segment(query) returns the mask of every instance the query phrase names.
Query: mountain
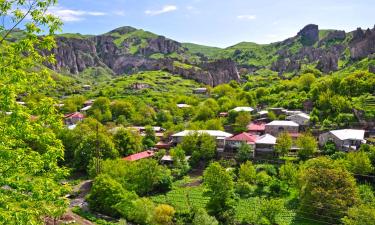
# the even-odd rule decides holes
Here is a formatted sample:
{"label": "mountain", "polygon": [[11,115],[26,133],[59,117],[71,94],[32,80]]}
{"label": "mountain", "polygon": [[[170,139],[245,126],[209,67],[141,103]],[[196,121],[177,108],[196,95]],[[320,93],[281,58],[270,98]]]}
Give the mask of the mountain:
{"label": "mountain", "polygon": [[[127,26],[118,28],[102,35],[61,34],[56,37],[57,46],[52,52],[56,57],[57,63],[53,65],[48,65],[51,69],[63,73],[77,75],[93,67],[101,67],[116,75],[131,74],[142,71],[164,70],[209,85],[213,86],[233,80],[240,81],[239,71],[245,74],[266,68],[277,72],[281,76],[290,73],[297,73],[305,66],[312,66],[325,73],[344,69],[356,62],[368,57],[372,60],[375,52],[375,28],[363,31],[360,27],[355,31],[347,33],[339,30],[319,30],[318,25],[310,24],[299,31],[297,35],[280,42],[262,45],[249,42],[243,42],[224,49],[188,43],[181,43],[153,33]],[[375,71],[375,66],[370,63],[368,70]]]}

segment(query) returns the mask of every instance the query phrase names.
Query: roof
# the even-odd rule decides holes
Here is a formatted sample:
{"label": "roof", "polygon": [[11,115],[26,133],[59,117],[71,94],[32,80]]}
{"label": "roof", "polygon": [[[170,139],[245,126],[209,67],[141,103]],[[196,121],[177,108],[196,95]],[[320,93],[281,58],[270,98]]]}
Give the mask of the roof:
{"label": "roof", "polygon": [[[173,159],[172,156],[168,155],[164,155],[161,160],[162,161],[171,161],[172,163]],[[192,157],[190,156],[186,156],[185,159],[188,160]]]}
{"label": "roof", "polygon": [[255,110],[251,107],[237,107],[231,110],[238,112],[244,111],[247,112],[251,112]]}
{"label": "roof", "polygon": [[271,122],[265,125],[268,126],[294,126],[298,127],[299,125],[296,123],[292,121],[280,120],[275,120]]}
{"label": "roof", "polygon": [[146,151],[140,152],[123,158],[123,160],[132,161],[134,161],[146,158],[152,157],[154,155],[154,151],[148,150]]}
{"label": "roof", "polygon": [[230,137],[233,135],[231,134],[223,131],[217,130],[186,130],[182,131],[171,136],[174,137],[183,137],[189,135],[191,133],[198,132],[199,134],[206,133],[210,135],[210,136],[219,137]]}
{"label": "roof", "polygon": [[83,119],[85,116],[82,114],[78,112],[73,112],[75,113],[72,113],[64,115],[64,118],[74,118]]}
{"label": "roof", "polygon": [[247,130],[250,131],[264,131],[265,129],[265,127],[266,123],[258,123],[260,122],[256,123],[253,122],[251,123],[247,126]]}
{"label": "roof", "polygon": [[286,117],[288,118],[292,118],[296,116],[304,118],[308,120],[310,119],[310,116],[308,114],[301,112],[302,113],[294,114],[293,115]]}
{"label": "roof", "polygon": [[239,134],[238,134],[228,138],[225,140],[232,141],[246,141],[248,143],[255,143],[255,142],[258,138],[258,136],[254,135],[244,132]]}
{"label": "roof", "polygon": [[257,140],[254,142],[257,144],[276,144],[276,139],[277,141],[276,137],[273,136],[269,134],[266,134],[262,136]]}
{"label": "roof", "polygon": [[207,88],[196,88],[192,90],[199,91],[207,91]]}
{"label": "roof", "polygon": [[80,108],[80,111],[88,111],[92,106],[93,105],[89,105],[85,107],[84,106],[81,110]]}
{"label": "roof", "polygon": [[192,107],[190,105],[186,104],[177,104],[177,107],[180,108],[187,108]]}
{"label": "roof", "polygon": [[333,130],[329,132],[331,133],[341,140],[364,140],[364,135],[365,131],[364,130],[346,129],[343,129],[339,130]]}
{"label": "roof", "polygon": [[267,110],[263,110],[258,112],[259,115],[263,115],[268,114],[268,111]]}

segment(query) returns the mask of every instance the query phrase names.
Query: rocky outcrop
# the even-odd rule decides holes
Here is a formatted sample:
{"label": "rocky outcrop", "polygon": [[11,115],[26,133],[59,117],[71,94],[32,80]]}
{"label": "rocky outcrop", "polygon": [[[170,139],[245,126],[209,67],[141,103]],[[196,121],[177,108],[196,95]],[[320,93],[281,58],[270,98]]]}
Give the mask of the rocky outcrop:
{"label": "rocky outcrop", "polygon": [[139,52],[143,55],[148,56],[155,53],[169,54],[174,53],[181,53],[183,52],[182,47],[180,43],[166,38],[162,36],[157,36],[159,37],[150,40],[145,48],[141,48]]}
{"label": "rocky outcrop", "polygon": [[346,34],[345,31],[334,30],[334,31],[329,32],[328,35],[321,40],[319,42],[319,47],[323,46],[323,45],[336,40],[344,40],[346,38]]}
{"label": "rocky outcrop", "polygon": [[368,29],[364,32],[361,28],[358,28],[357,30],[353,32],[353,37],[350,42],[349,44],[351,56],[352,59],[362,59],[366,57],[371,54],[375,53],[375,28],[371,29],[373,30]]}
{"label": "rocky outcrop", "polygon": [[232,80],[238,81],[239,83],[240,79],[240,78],[238,70],[236,65],[232,60],[228,59],[223,59],[212,62],[206,63],[202,65],[202,68],[210,73],[213,78],[213,86],[215,86],[223,83],[227,83]]}
{"label": "rocky outcrop", "polygon": [[369,68],[369,72],[374,73],[375,75],[375,65],[370,65]]}
{"label": "rocky outcrop", "polygon": [[298,35],[299,37],[300,35],[302,44],[306,46],[310,46],[316,43],[319,39],[319,32],[318,25],[312,24],[306,25],[303,29],[298,32]]}
{"label": "rocky outcrop", "polygon": [[333,52],[328,52],[328,53],[322,56],[319,60],[316,68],[325,73],[329,73],[329,72],[337,70],[338,66],[338,56],[332,53]]}

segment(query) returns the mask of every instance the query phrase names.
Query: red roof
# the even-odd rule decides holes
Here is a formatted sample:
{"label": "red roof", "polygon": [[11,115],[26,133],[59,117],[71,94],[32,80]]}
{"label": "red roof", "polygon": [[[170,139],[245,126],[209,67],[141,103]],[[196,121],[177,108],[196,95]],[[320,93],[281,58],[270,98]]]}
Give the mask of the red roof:
{"label": "red roof", "polygon": [[255,123],[254,122],[250,123],[247,127],[248,131],[265,131],[265,125],[267,124],[263,123]]}
{"label": "red roof", "polygon": [[75,113],[72,113],[64,115],[64,118],[73,118],[84,119],[85,116],[82,114],[78,112],[73,112]]}
{"label": "red roof", "polygon": [[146,151],[140,152],[123,158],[123,160],[132,161],[134,161],[146,158],[152,157],[154,155],[154,151],[148,150]]}
{"label": "red roof", "polygon": [[255,142],[258,138],[258,136],[244,132],[239,134],[238,134],[231,137],[226,140],[233,141],[246,141],[248,143],[255,143]]}

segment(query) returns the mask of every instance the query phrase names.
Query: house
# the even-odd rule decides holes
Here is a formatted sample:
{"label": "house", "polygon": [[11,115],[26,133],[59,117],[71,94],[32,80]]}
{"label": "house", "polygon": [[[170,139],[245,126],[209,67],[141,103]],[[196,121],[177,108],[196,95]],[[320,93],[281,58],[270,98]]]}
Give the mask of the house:
{"label": "house", "polygon": [[86,106],[81,109],[80,110],[81,113],[87,113],[87,111],[91,109],[92,105],[88,105]]}
{"label": "house", "polygon": [[[173,164],[173,160],[172,156],[168,155],[164,155],[161,160],[160,160],[162,164],[167,165],[171,165]],[[188,161],[191,157],[192,156],[187,156],[184,158]]]}
{"label": "house", "polygon": [[283,132],[294,133],[298,133],[299,131],[299,125],[296,123],[292,121],[276,120],[266,124],[265,127],[265,132],[274,136],[278,136],[280,132],[281,133]]}
{"label": "house", "polygon": [[180,108],[190,108],[191,106],[187,104],[181,103],[182,104],[177,104],[177,107]]}
{"label": "house", "polygon": [[81,113],[77,112],[73,112],[75,113],[72,113],[64,115],[64,121],[66,125],[71,125],[76,124],[84,119],[86,117]]}
{"label": "house", "polygon": [[359,149],[360,145],[366,143],[366,141],[364,138],[365,131],[363,130],[349,129],[343,129],[339,130],[334,130],[324,133],[319,136],[319,144],[320,146],[324,146],[328,141],[333,141],[338,149],[342,151],[356,150]]}
{"label": "house", "polygon": [[300,113],[294,114],[287,117],[286,119],[294,122],[300,125],[301,126],[308,126],[310,121],[310,116],[308,114],[301,112]]}
{"label": "house", "polygon": [[158,149],[163,149],[167,150],[171,148],[171,143],[166,142],[162,141],[160,141],[156,143],[154,147]]}
{"label": "house", "polygon": [[225,139],[226,146],[230,148],[231,149],[238,149],[243,143],[246,144],[251,145],[253,148],[253,150],[255,146],[255,142],[258,138],[258,136],[256,135],[244,132],[242,133],[241,133]]}
{"label": "house", "polygon": [[176,145],[179,143],[181,143],[184,137],[195,132],[199,133],[197,134],[201,134],[205,133],[215,138],[216,139],[217,149],[219,151],[224,151],[225,143],[225,138],[231,137],[233,135],[231,134],[223,131],[217,130],[185,130],[171,136],[172,138],[172,143]]}
{"label": "house", "polygon": [[265,129],[266,123],[260,122],[252,122],[248,125],[247,126],[247,131],[250,133],[258,135],[262,135],[265,134]]}
{"label": "house", "polygon": [[207,88],[195,88],[194,90],[193,88],[193,93],[196,94],[207,94],[208,92]]}
{"label": "house", "polygon": [[149,158],[153,156],[154,156],[154,151],[148,150],[146,151],[145,151],[134,154],[128,156],[123,158],[123,160],[130,161],[136,161],[142,159]]}
{"label": "house", "polygon": [[228,115],[228,113],[226,112],[220,112],[219,115],[219,117],[227,117]]}
{"label": "house", "polygon": [[274,148],[276,144],[276,137],[273,136],[269,134],[262,135],[264,136],[259,137],[259,139],[255,141],[255,147],[254,156],[259,156],[263,155],[272,154],[274,153]]}
{"label": "house", "polygon": [[241,112],[248,112],[250,113],[254,111],[255,110],[251,107],[237,107],[233,109],[230,111]]}

